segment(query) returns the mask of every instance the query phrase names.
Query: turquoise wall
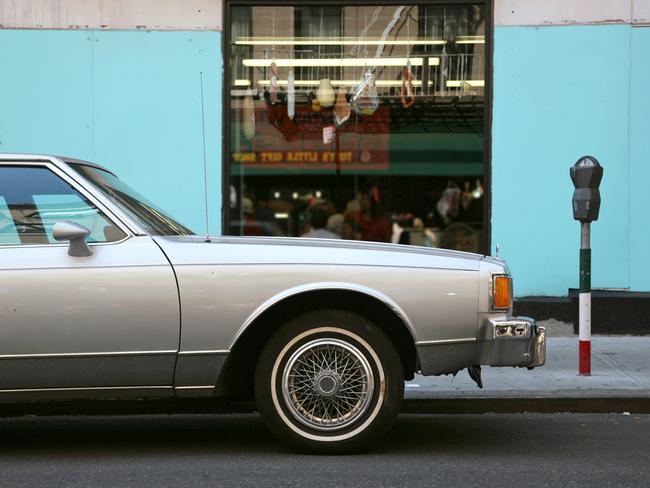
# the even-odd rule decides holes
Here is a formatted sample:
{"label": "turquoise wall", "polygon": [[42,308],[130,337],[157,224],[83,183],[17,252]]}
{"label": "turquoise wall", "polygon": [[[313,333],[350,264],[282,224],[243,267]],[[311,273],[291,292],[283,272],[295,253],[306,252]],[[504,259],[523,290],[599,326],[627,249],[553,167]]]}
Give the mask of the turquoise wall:
{"label": "turquoise wall", "polygon": [[492,170],[493,174],[492,245],[501,244],[501,255],[508,260],[514,275],[516,295],[566,295],[569,287],[578,287],[578,254],[581,227],[572,219],[571,200],[573,188],[568,169],[581,155],[590,154],[598,158],[605,170],[601,186],[602,204],[599,220],[592,225],[593,287],[650,290],[648,259],[644,255],[650,244],[647,210],[650,206],[650,193],[645,188],[650,180],[649,118],[650,104],[647,93],[650,77],[647,55],[650,45],[650,30],[622,25],[522,27],[496,27],[495,32]]}
{"label": "turquoise wall", "polygon": [[203,152],[201,125],[200,71],[203,71],[211,233],[220,234],[221,184],[221,94],[222,72],[221,35],[217,32],[78,31],[34,30],[0,30],[0,151],[61,154],[94,161],[108,167],[171,214],[199,233],[205,232]]}
{"label": "turquoise wall", "polygon": [[647,59],[650,48],[650,28],[633,28],[630,43],[632,55],[631,63],[630,98],[630,215],[630,287],[634,290],[650,290],[650,260],[648,256],[650,249],[650,64]]}

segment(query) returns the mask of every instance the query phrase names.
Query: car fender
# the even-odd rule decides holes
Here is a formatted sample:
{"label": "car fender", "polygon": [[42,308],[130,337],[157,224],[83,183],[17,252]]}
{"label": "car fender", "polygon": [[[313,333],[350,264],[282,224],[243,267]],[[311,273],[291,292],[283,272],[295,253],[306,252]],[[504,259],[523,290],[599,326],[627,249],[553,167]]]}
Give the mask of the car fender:
{"label": "car fender", "polygon": [[400,318],[407,328],[414,342],[416,335],[411,321],[405,311],[393,300],[382,292],[372,288],[354,283],[346,282],[315,282],[296,286],[285,290],[275,295],[264,302],[250,314],[238,330],[235,335],[230,347],[231,350],[240,338],[245,332],[261,315],[272,307],[284,300],[303,293],[314,291],[334,290],[339,291],[349,291],[363,294],[378,300],[383,303],[393,311]]}

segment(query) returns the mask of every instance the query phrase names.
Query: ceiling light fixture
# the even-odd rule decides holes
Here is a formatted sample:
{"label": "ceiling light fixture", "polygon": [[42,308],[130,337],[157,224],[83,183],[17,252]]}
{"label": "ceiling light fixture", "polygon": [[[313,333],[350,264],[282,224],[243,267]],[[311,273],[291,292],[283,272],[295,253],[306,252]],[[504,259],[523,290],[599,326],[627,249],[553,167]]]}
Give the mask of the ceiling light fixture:
{"label": "ceiling light fixture", "polygon": [[483,80],[448,80],[446,84],[447,88],[458,88],[463,86],[464,83],[474,88],[479,87],[484,87],[485,81]]}
{"label": "ceiling light fixture", "polygon": [[[379,87],[396,87],[401,86],[401,80],[375,80],[375,85]],[[332,86],[357,86],[360,80],[353,79],[347,80],[331,80]],[[317,80],[295,80],[294,82],[295,86],[318,86],[320,82]],[[235,86],[249,86],[242,83],[250,84],[249,80],[235,80]],[[256,83],[263,86],[269,86],[269,80],[260,80]],[[287,86],[288,80],[278,80],[278,86]],[[414,80],[413,85],[417,87],[422,85],[422,81]],[[433,81],[428,81],[429,86],[433,85]]]}
{"label": "ceiling light fixture", "polygon": [[[341,58],[319,59],[297,59],[293,58],[285,59],[243,59],[241,64],[245,67],[270,67],[271,62],[275,62],[277,67],[344,67],[389,66],[396,66],[403,67],[409,60],[412,66],[422,66],[424,62],[424,58],[420,57],[414,58],[403,58]],[[429,66],[438,66],[440,63],[440,57],[428,57]]]}
{"label": "ceiling light fixture", "polygon": [[483,36],[458,36],[455,41],[456,44],[484,44],[485,42],[485,37]]}
{"label": "ceiling light fixture", "polygon": [[445,45],[447,41],[439,39],[404,39],[386,40],[378,38],[368,38],[362,39],[349,37],[335,38],[316,38],[312,37],[302,38],[297,37],[287,38],[259,37],[238,37],[234,42],[235,45],[249,45],[253,46],[260,45],[278,46],[313,45],[407,45],[411,46],[416,45]]}

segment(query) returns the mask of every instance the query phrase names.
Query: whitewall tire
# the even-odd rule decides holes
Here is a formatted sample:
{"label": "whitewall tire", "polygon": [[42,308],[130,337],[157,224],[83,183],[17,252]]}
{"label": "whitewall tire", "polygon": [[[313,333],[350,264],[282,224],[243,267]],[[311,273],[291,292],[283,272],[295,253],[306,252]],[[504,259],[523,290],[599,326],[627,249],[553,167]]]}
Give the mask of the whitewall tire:
{"label": "whitewall tire", "polygon": [[348,452],[362,449],[381,436],[389,429],[399,411],[403,395],[404,383],[401,361],[387,336],[375,325],[359,315],[344,311],[322,310],[303,315],[292,320],[277,331],[263,350],[256,367],[255,392],[258,408],[270,429],[279,439],[297,449],[314,452]]}

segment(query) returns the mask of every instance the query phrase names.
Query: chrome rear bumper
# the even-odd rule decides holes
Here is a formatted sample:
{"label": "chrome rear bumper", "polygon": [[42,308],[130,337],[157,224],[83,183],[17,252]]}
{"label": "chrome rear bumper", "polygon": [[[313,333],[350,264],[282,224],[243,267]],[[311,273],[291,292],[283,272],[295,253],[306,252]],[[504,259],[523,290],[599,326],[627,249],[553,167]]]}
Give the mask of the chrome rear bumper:
{"label": "chrome rear bumper", "polygon": [[493,319],[489,320],[489,326],[491,330],[492,341],[492,348],[489,366],[515,366],[531,368],[544,366],[546,358],[546,347],[545,328],[536,325],[535,319],[525,317],[518,317],[499,320]]}

